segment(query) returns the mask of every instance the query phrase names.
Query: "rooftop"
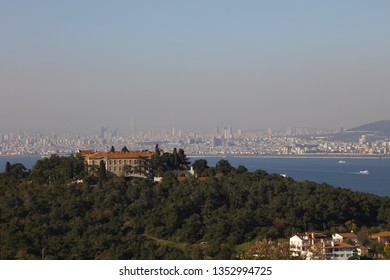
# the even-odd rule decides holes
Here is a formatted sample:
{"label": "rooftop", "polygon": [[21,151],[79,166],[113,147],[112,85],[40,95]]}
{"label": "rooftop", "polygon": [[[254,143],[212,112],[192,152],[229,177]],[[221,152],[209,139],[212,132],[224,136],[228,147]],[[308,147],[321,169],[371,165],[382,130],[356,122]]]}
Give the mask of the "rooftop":
{"label": "rooftop", "polygon": [[101,152],[92,154],[88,156],[88,159],[99,159],[103,158],[112,159],[121,159],[136,158],[145,157],[150,158],[153,154],[152,152],[148,151],[144,151],[138,152],[140,151],[137,151],[133,152]]}
{"label": "rooftop", "polygon": [[384,232],[380,232],[372,235],[372,237],[376,238],[381,237],[390,237],[390,231],[386,231]]}

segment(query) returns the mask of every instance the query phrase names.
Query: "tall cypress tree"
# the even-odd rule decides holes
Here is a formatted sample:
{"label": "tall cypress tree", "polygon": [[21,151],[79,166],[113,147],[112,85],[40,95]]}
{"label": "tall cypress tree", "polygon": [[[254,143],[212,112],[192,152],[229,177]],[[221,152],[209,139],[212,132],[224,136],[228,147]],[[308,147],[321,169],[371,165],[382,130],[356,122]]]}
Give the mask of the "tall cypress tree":
{"label": "tall cypress tree", "polygon": [[6,165],[5,172],[7,175],[10,175],[11,171],[11,163],[7,161]]}
{"label": "tall cypress tree", "polygon": [[107,177],[106,169],[105,164],[103,160],[100,161],[99,179],[99,185],[101,186],[106,179]]}

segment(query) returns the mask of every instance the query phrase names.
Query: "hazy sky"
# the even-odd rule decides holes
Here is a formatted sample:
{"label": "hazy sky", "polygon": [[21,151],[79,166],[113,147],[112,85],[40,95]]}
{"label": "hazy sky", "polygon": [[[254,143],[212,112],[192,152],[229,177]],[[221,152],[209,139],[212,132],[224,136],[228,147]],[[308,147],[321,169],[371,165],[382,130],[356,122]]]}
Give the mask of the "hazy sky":
{"label": "hazy sky", "polygon": [[230,126],[243,129],[301,127],[335,128],[343,127],[348,128],[369,122],[390,118],[390,1],[329,0],[285,1],[171,0],[108,1],[0,0],[0,131],[7,130],[86,132],[98,132],[101,124],[127,132],[131,125],[131,118],[136,118],[138,129],[178,128],[187,131],[212,131],[218,126]]}

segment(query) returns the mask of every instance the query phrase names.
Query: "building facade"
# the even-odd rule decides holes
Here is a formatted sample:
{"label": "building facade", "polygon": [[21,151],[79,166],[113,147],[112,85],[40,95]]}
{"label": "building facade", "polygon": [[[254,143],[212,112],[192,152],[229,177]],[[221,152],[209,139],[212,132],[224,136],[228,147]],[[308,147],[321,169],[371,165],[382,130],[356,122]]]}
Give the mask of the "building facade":
{"label": "building facade", "polygon": [[348,244],[339,242],[329,241],[323,241],[325,242],[316,243],[315,246],[321,251],[325,258],[325,259],[334,260],[348,260],[348,259],[357,255],[357,251],[355,250],[355,246]]}
{"label": "building facade", "polygon": [[351,244],[357,244],[358,242],[358,238],[356,234],[352,232],[347,232],[343,233],[338,233],[332,234],[332,240],[336,242],[346,243]]}
{"label": "building facade", "polygon": [[149,172],[149,168],[147,162],[152,157],[153,153],[149,151],[133,152],[99,152],[91,153],[90,151],[83,153],[83,151],[80,151],[84,157],[87,165],[91,170],[96,169],[93,167],[99,167],[102,160],[105,165],[106,171],[114,174],[118,176],[139,177],[145,177]]}
{"label": "building facade", "polygon": [[[330,241],[327,240],[327,236],[323,233],[303,233],[297,234],[290,238],[290,252],[292,257],[302,258],[307,260],[314,259],[344,260],[346,260],[357,255],[356,246],[332,240]],[[337,235],[336,238],[342,238],[342,236]],[[346,235],[346,237],[351,237],[350,235]]]}

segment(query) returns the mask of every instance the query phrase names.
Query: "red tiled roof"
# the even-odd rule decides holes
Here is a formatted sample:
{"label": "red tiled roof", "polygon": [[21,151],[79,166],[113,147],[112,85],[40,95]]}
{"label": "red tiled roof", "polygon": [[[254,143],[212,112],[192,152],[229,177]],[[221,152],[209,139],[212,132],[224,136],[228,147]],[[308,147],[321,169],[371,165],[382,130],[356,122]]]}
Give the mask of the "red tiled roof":
{"label": "red tiled roof", "polygon": [[79,154],[80,153],[83,155],[88,155],[96,153],[92,150],[79,150]]}
{"label": "red tiled roof", "polygon": [[319,232],[312,232],[314,233],[309,232],[307,233],[297,233],[296,235],[301,238],[304,237],[313,238],[314,235],[314,239],[326,238],[327,236],[326,234]]}
{"label": "red tiled roof", "polygon": [[104,152],[96,153],[90,156],[89,155],[89,159],[98,159],[102,158],[115,159],[126,159],[131,158],[150,157],[154,154],[151,152],[147,151],[145,152],[114,152],[112,153],[108,152]]}
{"label": "red tiled roof", "polygon": [[[325,244],[325,248],[354,248],[355,246],[349,244],[338,242],[329,242],[328,240]],[[316,243],[315,246],[320,247],[324,247],[324,242],[318,242],[320,243]]]}
{"label": "red tiled roof", "polygon": [[388,231],[384,231],[386,232],[380,232],[372,235],[372,237],[376,238],[381,237],[390,237],[390,232]]}
{"label": "red tiled roof", "polygon": [[194,178],[183,176],[179,176],[177,177],[178,181],[185,181],[187,179],[203,182],[207,180],[207,178],[206,177],[202,177]]}
{"label": "red tiled roof", "polygon": [[337,233],[344,238],[357,238],[357,235],[354,233],[347,232],[345,233]]}

